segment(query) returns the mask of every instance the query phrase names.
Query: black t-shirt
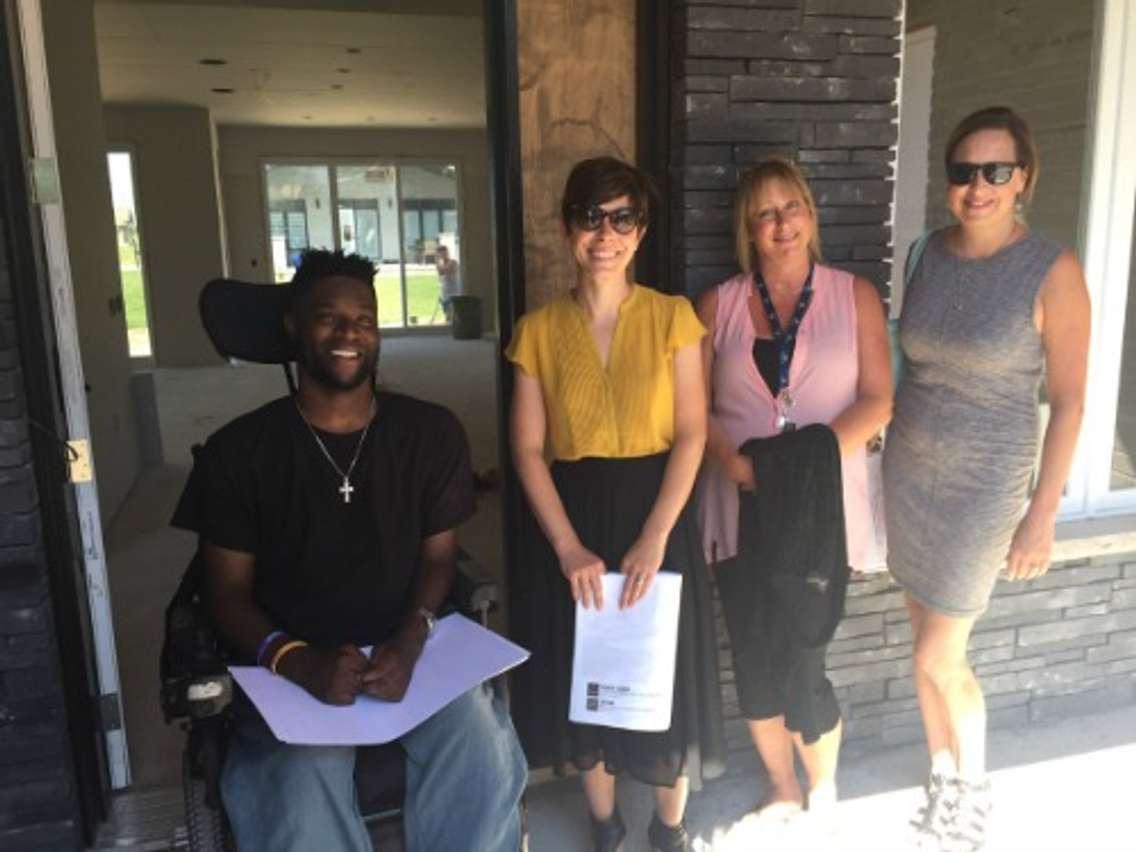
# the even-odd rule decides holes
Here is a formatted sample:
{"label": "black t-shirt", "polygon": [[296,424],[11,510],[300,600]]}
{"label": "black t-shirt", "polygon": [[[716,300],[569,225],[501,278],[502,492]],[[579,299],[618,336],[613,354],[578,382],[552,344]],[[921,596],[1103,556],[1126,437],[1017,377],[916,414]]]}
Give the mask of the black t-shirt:
{"label": "black t-shirt", "polygon": [[378,392],[375,418],[364,439],[362,431],[347,435],[318,433],[342,471],[346,471],[360,439],[364,440],[352,478],[351,503],[344,503],[341,493],[342,478],[324,455],[289,396],[236,419],[214,434],[196,455],[195,465],[172,524],[198,532],[203,540],[224,548],[252,553],[256,561],[254,597],[277,627],[313,643],[374,643],[388,638],[411,607],[423,538],[458,526],[474,513],[473,481],[466,435],[456,418],[445,408],[395,393]]}

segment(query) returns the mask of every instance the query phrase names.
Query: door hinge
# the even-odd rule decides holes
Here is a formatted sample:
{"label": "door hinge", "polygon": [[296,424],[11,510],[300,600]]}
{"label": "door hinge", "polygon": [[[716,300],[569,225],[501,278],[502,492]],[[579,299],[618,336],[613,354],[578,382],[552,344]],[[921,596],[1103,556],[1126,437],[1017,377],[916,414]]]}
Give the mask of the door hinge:
{"label": "door hinge", "polygon": [[100,695],[99,699],[98,712],[100,727],[105,734],[122,728],[122,721],[119,697],[118,693]]}

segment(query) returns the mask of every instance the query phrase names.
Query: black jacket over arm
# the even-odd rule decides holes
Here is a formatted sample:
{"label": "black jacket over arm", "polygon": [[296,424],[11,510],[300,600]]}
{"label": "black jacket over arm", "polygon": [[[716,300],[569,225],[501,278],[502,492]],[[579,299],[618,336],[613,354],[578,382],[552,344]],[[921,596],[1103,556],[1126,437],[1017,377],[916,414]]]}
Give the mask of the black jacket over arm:
{"label": "black jacket over arm", "polygon": [[849,572],[847,557],[839,444],[827,425],[815,424],[768,438],[748,440],[740,449],[753,463],[757,488],[755,493],[742,492],[740,504],[738,561],[767,577],[792,624],[793,644],[802,650],[823,649],[833,635],[842,616]]}

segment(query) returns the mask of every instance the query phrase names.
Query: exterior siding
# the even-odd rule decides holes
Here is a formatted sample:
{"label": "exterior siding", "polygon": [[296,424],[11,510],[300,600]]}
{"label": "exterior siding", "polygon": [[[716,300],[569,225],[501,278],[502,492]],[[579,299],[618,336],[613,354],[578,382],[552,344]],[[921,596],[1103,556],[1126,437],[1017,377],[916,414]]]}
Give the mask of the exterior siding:
{"label": "exterior siding", "polygon": [[1008,105],[1021,113],[1032,129],[1040,154],[1039,183],[1027,217],[1032,226],[1071,247],[1076,247],[1082,197],[1090,89],[1095,3],[1053,0],[907,0],[907,30],[935,25],[927,224],[932,227],[948,224],[942,161],[946,139],[957,122],[971,111],[995,104]]}

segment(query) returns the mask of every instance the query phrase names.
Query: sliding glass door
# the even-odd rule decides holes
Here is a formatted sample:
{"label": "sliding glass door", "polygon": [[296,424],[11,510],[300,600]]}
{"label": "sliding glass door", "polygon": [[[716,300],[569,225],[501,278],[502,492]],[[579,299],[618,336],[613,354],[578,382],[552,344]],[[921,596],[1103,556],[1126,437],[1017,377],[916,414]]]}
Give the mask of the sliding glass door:
{"label": "sliding glass door", "polygon": [[461,257],[457,166],[446,163],[389,163],[352,161],[314,163],[269,162],[264,167],[268,238],[275,282],[286,282],[292,278],[301,252],[308,248],[334,248],[368,257],[377,267],[375,283],[381,327],[393,328],[444,325],[448,323],[447,298],[461,292]]}

